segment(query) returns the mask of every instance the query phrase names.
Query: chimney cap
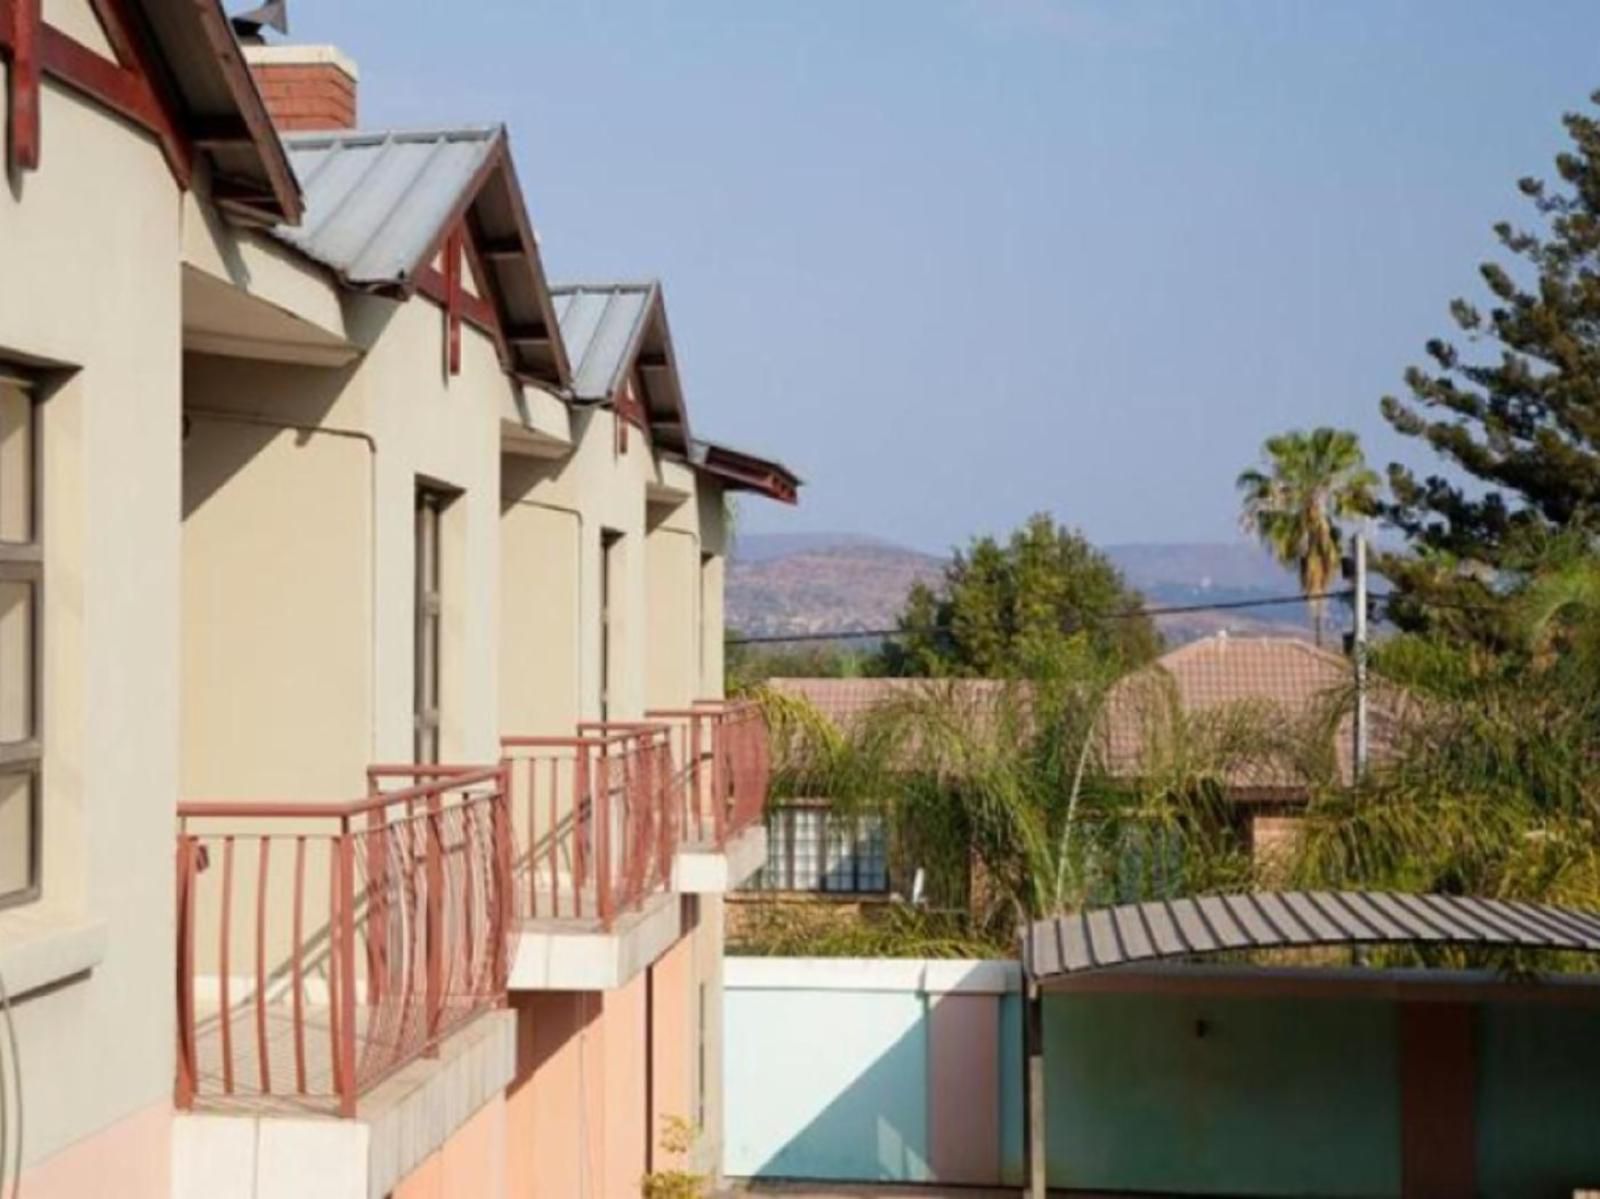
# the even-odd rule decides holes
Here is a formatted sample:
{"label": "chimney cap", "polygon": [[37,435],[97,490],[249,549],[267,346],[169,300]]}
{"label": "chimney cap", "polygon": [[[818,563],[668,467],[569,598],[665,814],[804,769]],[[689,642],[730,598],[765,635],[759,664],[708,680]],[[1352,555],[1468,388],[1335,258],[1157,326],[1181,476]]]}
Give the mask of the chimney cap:
{"label": "chimney cap", "polygon": [[246,61],[252,67],[326,65],[339,70],[353,82],[360,81],[356,62],[337,47],[329,44],[247,44],[242,47]]}
{"label": "chimney cap", "polygon": [[288,34],[287,0],[269,0],[259,6],[230,18],[235,33],[242,40],[259,44],[262,39],[262,29],[269,27],[284,35]]}

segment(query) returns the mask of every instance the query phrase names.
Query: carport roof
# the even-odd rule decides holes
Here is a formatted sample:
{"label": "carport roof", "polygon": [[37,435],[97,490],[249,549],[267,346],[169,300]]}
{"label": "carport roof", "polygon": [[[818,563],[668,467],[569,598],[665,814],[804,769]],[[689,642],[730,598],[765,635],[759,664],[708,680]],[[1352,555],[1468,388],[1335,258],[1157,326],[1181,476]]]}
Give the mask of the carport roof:
{"label": "carport roof", "polygon": [[1195,897],[1105,907],[1034,922],[1024,933],[1022,951],[1025,969],[1039,981],[1140,963],[1257,949],[1401,943],[1600,952],[1600,914],[1545,905],[1471,897],[1375,892],[1312,892],[1290,891]]}

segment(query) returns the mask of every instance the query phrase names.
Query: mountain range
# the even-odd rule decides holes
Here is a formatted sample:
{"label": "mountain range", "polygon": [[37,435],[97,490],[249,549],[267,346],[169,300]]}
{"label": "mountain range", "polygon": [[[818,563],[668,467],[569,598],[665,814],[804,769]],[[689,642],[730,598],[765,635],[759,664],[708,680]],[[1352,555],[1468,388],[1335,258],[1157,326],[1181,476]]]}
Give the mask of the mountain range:
{"label": "mountain range", "polygon": [[[892,629],[908,592],[917,581],[937,585],[949,560],[866,535],[847,533],[741,534],[731,562],[727,588],[728,626],[747,636],[770,637]],[[1242,603],[1297,594],[1297,580],[1259,547],[1245,542],[1211,543],[1122,543],[1102,547],[1152,608]],[[1219,632],[1309,635],[1309,619],[1303,604],[1188,612],[1159,616],[1157,622],[1169,644],[1176,645]]]}

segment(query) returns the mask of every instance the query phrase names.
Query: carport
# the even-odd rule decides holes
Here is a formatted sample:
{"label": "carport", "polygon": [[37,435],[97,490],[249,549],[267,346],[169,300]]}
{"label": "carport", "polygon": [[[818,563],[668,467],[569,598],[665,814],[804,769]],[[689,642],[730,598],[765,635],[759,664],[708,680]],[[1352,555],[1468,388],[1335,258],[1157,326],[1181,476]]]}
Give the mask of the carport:
{"label": "carport", "polygon": [[[1329,948],[1398,945],[1600,953],[1600,913],[1481,898],[1391,893],[1289,891],[1199,897],[1101,908],[1033,922],[1023,933],[1029,1195],[1044,1199],[1047,1184],[1101,1194],[1310,1194],[1434,1196],[1570,1193],[1600,1181],[1600,1094],[1592,1083],[1600,1053],[1600,978],[1572,975],[1513,976],[1484,971],[1350,969],[1325,963]],[[1047,1094],[1070,1118],[1047,1109]]]}

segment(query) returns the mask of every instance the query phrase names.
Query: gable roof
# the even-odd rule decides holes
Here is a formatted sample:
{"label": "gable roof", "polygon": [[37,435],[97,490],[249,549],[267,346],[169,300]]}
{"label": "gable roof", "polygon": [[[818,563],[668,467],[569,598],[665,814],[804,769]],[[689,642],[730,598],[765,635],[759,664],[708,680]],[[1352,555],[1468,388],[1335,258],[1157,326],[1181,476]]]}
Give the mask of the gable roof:
{"label": "gable roof", "polygon": [[512,366],[519,373],[562,387],[570,376],[538,250],[512,164],[503,125],[415,131],[320,131],[284,135],[284,144],[305,195],[305,217],[298,227],[279,225],[273,235],[336,273],[342,282],[354,289],[409,299],[457,221],[464,219],[483,265],[490,302],[495,306]]}
{"label": "gable roof", "polygon": [[[1230,636],[1224,632],[1174,649],[1144,669],[1119,681],[1108,696],[1104,724],[1108,759],[1114,770],[1131,773],[1138,769],[1146,731],[1149,684],[1162,676],[1172,682],[1180,709],[1191,715],[1238,705],[1252,705],[1278,716],[1288,726],[1325,715],[1353,686],[1352,665],[1346,657],[1291,636]],[[1282,792],[1298,790],[1304,783],[1285,765],[1254,761],[1238,765],[1228,782],[1239,791]],[[1379,758],[1392,744],[1397,702],[1391,688],[1376,686],[1369,691],[1370,753]],[[1338,720],[1334,748],[1339,779],[1347,784],[1354,779],[1353,717],[1346,711]]]}
{"label": "gable roof", "polygon": [[[34,88],[40,75],[49,76],[156,137],[180,187],[190,187],[195,156],[205,156],[212,168],[211,199],[232,219],[258,224],[298,220],[302,201],[288,162],[219,0],[88,0],[108,46],[110,56],[77,41],[71,34],[42,19],[36,0],[0,0],[0,50],[16,58],[15,39],[32,29],[35,71],[20,86]],[[11,140],[11,166],[26,170],[37,166],[37,127],[32,138]]]}
{"label": "gable roof", "polygon": [[691,439],[686,408],[659,281],[557,284],[551,290],[563,340],[573,367],[572,397],[582,404],[614,403],[632,372],[637,372],[652,433],[671,449],[686,453]]}

